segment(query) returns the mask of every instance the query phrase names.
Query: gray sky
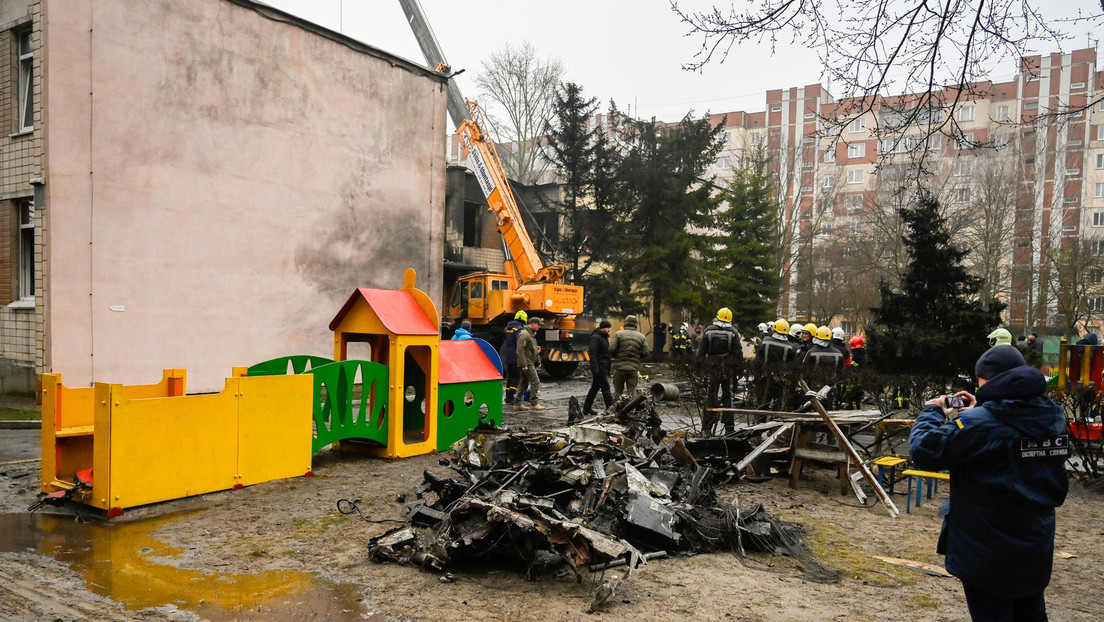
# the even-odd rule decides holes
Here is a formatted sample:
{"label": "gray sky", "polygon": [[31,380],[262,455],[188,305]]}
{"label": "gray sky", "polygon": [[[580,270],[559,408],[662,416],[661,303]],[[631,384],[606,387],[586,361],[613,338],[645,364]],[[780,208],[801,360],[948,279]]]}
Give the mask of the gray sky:
{"label": "gray sky", "polygon": [[[421,5],[453,70],[467,70],[456,79],[464,97],[479,99],[473,80],[484,60],[507,43],[515,46],[529,40],[543,57],[555,57],[564,64],[567,79],[581,85],[588,96],[598,96],[603,112],[612,98],[621,109],[645,118],[653,116],[662,121],[676,121],[692,110],[698,116],[707,112],[762,111],[765,91],[822,82],[817,54],[800,46],[780,46],[772,57],[768,45],[745,47],[735,51],[724,64],[714,62],[698,74],[681,69],[699,48],[700,41],[685,37],[686,27],[670,9],[668,0],[558,0],[554,2],[534,2],[530,0],[421,0]],[[262,0],[271,5],[420,64],[426,64],[397,0]],[[1038,0],[1048,12],[1099,11],[1099,3],[1093,0]],[[715,5],[726,8],[742,1],[679,0],[682,7],[701,10]],[[1066,51],[1088,46],[1085,26],[1070,29],[1075,38],[1064,45]],[[1005,59],[991,77],[1000,81],[1012,77],[1015,60]]]}

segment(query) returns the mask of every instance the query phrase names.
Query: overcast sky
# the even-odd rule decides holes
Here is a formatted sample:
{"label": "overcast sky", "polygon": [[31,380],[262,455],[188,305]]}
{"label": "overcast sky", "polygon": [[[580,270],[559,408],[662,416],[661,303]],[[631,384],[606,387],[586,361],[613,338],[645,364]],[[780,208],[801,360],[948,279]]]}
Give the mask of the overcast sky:
{"label": "overcast sky", "polygon": [[[479,99],[473,80],[484,60],[508,43],[515,46],[529,40],[543,57],[557,57],[564,65],[567,79],[581,85],[587,95],[599,97],[603,111],[610,99],[639,117],[675,122],[692,110],[697,117],[707,112],[762,111],[766,90],[819,83],[822,77],[816,54],[799,46],[781,46],[772,57],[768,46],[748,46],[733,53],[725,64],[712,63],[699,73],[681,69],[699,49],[700,41],[686,37],[687,28],[670,9],[668,0],[558,0],[554,2],[536,2],[529,0],[421,0],[421,5],[453,70],[467,70],[456,79],[464,97]],[[262,0],[271,5],[420,64],[426,64],[397,0]],[[1079,9],[1099,13],[1099,2],[1092,0],[1039,0],[1038,5],[1069,14]],[[1089,46],[1086,26],[1071,29],[1075,38],[1065,44],[1065,51]],[[680,0],[679,5],[692,9],[739,4],[741,0],[714,3],[707,0]],[[1015,61],[1006,59],[991,77],[997,80],[1010,79],[1014,72]]]}

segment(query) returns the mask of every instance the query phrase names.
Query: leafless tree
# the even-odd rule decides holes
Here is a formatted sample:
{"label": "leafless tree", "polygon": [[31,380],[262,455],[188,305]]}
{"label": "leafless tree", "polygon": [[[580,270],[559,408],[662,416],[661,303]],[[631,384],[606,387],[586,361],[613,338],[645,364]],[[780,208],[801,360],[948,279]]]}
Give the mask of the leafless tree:
{"label": "leafless tree", "polygon": [[541,157],[541,136],[552,115],[555,93],[565,73],[561,61],[550,57],[541,60],[535,47],[527,41],[517,48],[507,44],[484,61],[475,82],[481,93],[494,141],[504,145],[499,151],[508,175],[522,184],[538,184],[540,175],[547,166]]}
{"label": "leafless tree", "polygon": [[[943,134],[959,141],[966,140],[954,113],[958,104],[982,94],[994,58],[1024,58],[1045,44],[1057,48],[1071,36],[1064,30],[1078,25],[1099,29],[1104,23],[1104,0],[1086,1],[1086,11],[1061,19],[1040,0],[947,0],[941,3],[924,0],[849,0],[841,2],[819,2],[815,0],[771,0],[734,4],[726,11],[715,6],[709,11],[682,11],[677,0],[670,0],[673,11],[689,26],[689,35],[700,37],[702,46],[686,69],[697,70],[712,62],[724,63],[735,45],[747,42],[771,45],[800,43],[819,52],[825,78],[839,91],[842,107],[824,122],[824,135],[839,136],[849,121],[870,112],[880,112],[870,133],[879,138],[892,138],[918,127],[925,136]],[[1099,99],[1065,102],[1047,114],[1068,115],[1087,109]],[[919,143],[912,145],[922,170],[929,157]]]}
{"label": "leafless tree", "polygon": [[1104,297],[1104,239],[1069,240],[1063,248],[1051,248],[1046,257],[1049,289],[1056,305],[1059,316],[1064,321],[1066,330],[1076,334],[1077,325],[1086,327],[1104,317],[1104,311],[1101,307],[1101,302]]}

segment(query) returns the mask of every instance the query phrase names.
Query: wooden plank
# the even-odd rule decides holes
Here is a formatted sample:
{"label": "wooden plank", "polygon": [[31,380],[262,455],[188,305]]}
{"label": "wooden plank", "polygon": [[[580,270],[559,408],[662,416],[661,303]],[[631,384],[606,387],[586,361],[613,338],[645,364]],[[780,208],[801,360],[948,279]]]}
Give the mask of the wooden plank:
{"label": "wooden plank", "polygon": [[885,506],[891,517],[895,518],[899,517],[899,510],[878,482],[876,478],[865,465],[848,439],[833,419],[828,414],[821,403],[819,394],[810,390],[806,382],[802,379],[799,383],[807,398],[839,441],[840,448],[845,451],[863,475],[863,477],[872,487]]}
{"label": "wooden plank", "polygon": [[741,472],[757,457],[767,449],[785,432],[792,428],[794,424],[793,422],[787,422],[782,425],[742,460],[737,464],[735,468],[737,472]]}
{"label": "wooden plank", "polygon": [[883,561],[892,565],[903,567],[934,576],[950,578],[953,576],[942,568],[929,564],[905,559],[881,556],[872,556],[876,559]]}

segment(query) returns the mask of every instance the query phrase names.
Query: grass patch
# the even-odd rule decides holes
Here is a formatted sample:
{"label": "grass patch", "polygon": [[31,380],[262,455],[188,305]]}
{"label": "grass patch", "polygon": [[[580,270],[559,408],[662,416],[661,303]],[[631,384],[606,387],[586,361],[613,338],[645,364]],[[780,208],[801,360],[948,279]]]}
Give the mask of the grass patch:
{"label": "grass patch", "polygon": [[913,595],[910,600],[911,608],[936,608],[941,606],[940,601],[927,594],[918,593]]}
{"label": "grass patch", "polygon": [[806,526],[806,540],[816,558],[826,566],[840,570],[849,576],[874,586],[893,587],[916,584],[916,577],[913,571],[887,564],[872,557],[870,553],[849,543],[853,535],[838,525],[810,517],[805,517],[800,521]]}
{"label": "grass patch", "polygon": [[0,407],[0,420],[7,421],[36,420],[41,420],[41,413],[37,411]]}
{"label": "grass patch", "polygon": [[349,519],[348,515],[341,514],[333,515],[335,514],[330,514],[322,517],[322,525],[326,527],[340,524],[345,522]]}

